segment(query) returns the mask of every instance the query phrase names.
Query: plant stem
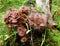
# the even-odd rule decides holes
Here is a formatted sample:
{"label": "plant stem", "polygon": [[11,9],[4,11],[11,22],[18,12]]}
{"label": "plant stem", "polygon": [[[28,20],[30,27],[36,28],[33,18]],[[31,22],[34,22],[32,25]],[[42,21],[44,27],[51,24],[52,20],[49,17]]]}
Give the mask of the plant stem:
{"label": "plant stem", "polygon": [[45,41],[46,34],[46,30],[45,29],[45,34],[43,36],[41,46],[43,46],[43,45]]}

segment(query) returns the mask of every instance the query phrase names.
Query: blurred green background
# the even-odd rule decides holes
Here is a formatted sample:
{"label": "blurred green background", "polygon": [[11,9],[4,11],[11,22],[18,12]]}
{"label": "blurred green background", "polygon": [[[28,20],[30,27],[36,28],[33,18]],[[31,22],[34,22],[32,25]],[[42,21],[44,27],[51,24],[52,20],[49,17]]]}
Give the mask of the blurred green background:
{"label": "blurred green background", "polygon": [[[14,8],[15,6],[16,8],[20,8],[20,6],[24,4],[24,5],[27,5],[28,6],[28,0],[0,0],[0,46],[2,46],[3,44],[6,44],[4,42],[5,39],[7,39],[10,36],[9,33],[10,32],[6,25],[5,25],[5,23],[4,23],[4,16],[6,12],[9,8]],[[54,14],[54,20],[56,21],[57,24],[57,27],[59,30],[56,29],[56,30],[51,30],[51,31],[48,31],[48,37],[52,39],[52,41],[55,41],[57,43],[57,46],[60,46],[60,0],[52,0],[52,10],[51,13],[52,13],[52,16]],[[51,46],[49,44],[52,44],[52,42],[48,43],[46,46]],[[35,0],[32,0],[32,2],[35,2]],[[55,12],[56,12],[56,13]],[[55,13],[55,14],[54,13]],[[13,32],[14,33],[14,32]]]}

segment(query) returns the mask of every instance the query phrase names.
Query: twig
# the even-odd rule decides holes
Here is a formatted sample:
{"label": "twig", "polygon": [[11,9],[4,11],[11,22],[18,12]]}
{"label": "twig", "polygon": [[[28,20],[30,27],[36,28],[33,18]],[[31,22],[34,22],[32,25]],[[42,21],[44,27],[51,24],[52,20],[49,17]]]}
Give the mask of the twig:
{"label": "twig", "polygon": [[46,30],[45,29],[45,34],[43,35],[44,39],[43,37],[42,40],[41,46],[43,46],[43,45],[45,41],[46,34]]}
{"label": "twig", "polygon": [[34,46],[33,39],[32,30],[31,32],[31,40],[32,46]]}
{"label": "twig", "polygon": [[[30,24],[29,24],[31,32],[31,40],[32,46],[34,46],[33,41],[33,36]],[[30,12],[31,14],[31,9],[32,5],[31,7],[32,3],[32,0],[29,0],[30,8]],[[29,20],[29,19],[28,18],[28,20]]]}

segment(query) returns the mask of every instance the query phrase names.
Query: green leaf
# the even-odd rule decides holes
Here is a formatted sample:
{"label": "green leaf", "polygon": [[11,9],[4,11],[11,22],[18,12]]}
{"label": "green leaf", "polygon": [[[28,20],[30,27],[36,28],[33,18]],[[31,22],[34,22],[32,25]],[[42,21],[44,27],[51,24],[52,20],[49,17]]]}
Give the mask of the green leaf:
{"label": "green leaf", "polygon": [[32,30],[29,30],[25,33],[27,34]]}
{"label": "green leaf", "polygon": [[38,6],[36,7],[37,11],[40,11],[42,9],[40,8],[42,7]]}

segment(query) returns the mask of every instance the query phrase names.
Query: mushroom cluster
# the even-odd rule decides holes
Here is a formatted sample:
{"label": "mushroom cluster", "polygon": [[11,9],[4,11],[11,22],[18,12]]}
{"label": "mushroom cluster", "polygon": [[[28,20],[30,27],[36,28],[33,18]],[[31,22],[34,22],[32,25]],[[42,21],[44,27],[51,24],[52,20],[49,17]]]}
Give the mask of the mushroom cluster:
{"label": "mushroom cluster", "polygon": [[[18,32],[19,36],[24,37],[24,38],[23,38],[20,40],[24,42],[25,41],[26,41],[25,38],[26,39],[25,36],[26,36],[26,31],[28,30],[26,24],[27,23],[29,25],[34,27],[34,29],[40,29],[42,26],[43,28],[46,27],[49,23],[53,25],[54,25],[56,24],[52,21],[51,16],[49,13],[45,14],[41,13],[37,13],[37,10],[33,8],[31,10],[29,7],[23,6],[19,9],[13,8],[14,9],[9,9],[7,13],[4,18],[4,20],[7,26],[10,27],[16,27]],[[23,40],[21,40],[23,39],[25,40]],[[32,13],[31,14],[31,12],[32,12]],[[50,20],[51,20],[51,21],[50,22]]]}

